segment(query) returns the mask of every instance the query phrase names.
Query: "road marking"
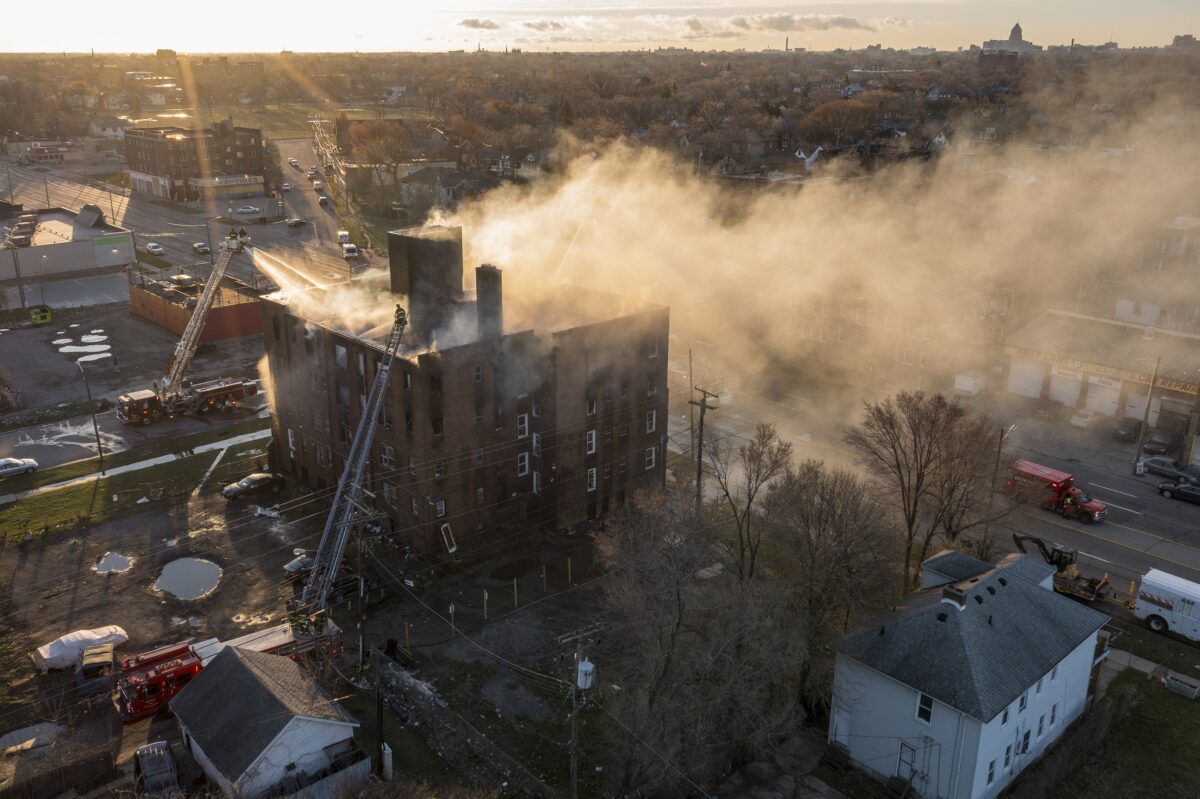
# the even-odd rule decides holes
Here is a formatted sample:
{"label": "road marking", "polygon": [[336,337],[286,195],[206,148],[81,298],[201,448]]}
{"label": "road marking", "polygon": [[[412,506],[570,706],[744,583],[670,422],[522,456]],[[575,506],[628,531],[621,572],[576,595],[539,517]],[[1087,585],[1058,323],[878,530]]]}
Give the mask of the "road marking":
{"label": "road marking", "polygon": [[1079,554],[1085,556],[1089,559],[1106,563],[1112,564],[1112,562],[1106,559],[1081,551],[1080,550]]}
{"label": "road marking", "polygon": [[[1054,525],[1073,530],[1081,535],[1092,538],[1098,541],[1133,551],[1146,556],[1154,560],[1166,562],[1186,569],[1193,572],[1200,573],[1200,567],[1158,555],[1153,555],[1149,552],[1130,545],[1089,532],[1081,526],[1073,527],[1056,519],[1051,518],[1045,520]],[[1179,544],[1189,549],[1198,549],[1187,545]],[[1165,541],[1168,539],[1160,539]]]}
{"label": "road marking", "polygon": [[1104,490],[1109,491],[1133,498],[1137,498],[1137,495],[1131,493],[1125,492],[1106,486],[1096,483],[1089,483],[1087,484]]}
{"label": "road marking", "polygon": [[1122,506],[1116,504],[1109,501],[1106,505],[1120,509],[1138,515],[1144,515],[1143,512],[1138,511]]}

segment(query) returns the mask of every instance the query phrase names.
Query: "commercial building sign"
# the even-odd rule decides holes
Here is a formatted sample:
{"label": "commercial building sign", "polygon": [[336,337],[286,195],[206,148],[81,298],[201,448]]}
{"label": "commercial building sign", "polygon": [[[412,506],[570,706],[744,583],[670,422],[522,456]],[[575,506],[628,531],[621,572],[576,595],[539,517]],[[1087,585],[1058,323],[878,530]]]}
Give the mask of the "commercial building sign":
{"label": "commercial building sign", "polygon": [[[1092,374],[1117,380],[1126,380],[1144,385],[1150,384],[1150,375],[1146,373],[1095,364],[1058,355],[1039,352],[1020,347],[1006,346],[1004,351],[1010,356],[1037,361],[1068,370],[1082,370]],[[1200,393],[1200,386],[1180,380],[1159,376],[1156,381],[1156,387],[1172,391],[1193,395]]]}

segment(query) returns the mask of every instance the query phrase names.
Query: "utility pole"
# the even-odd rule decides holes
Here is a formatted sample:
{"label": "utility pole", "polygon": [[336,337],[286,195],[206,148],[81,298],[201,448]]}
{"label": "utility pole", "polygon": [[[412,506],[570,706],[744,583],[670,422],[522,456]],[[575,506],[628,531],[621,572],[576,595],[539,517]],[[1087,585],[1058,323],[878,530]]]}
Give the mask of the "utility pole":
{"label": "utility pole", "polygon": [[695,514],[699,517],[702,504],[702,473],[705,413],[709,407],[708,403],[709,397],[716,399],[717,395],[701,387],[694,387],[693,390],[701,393],[701,399],[698,401],[694,399],[689,400],[689,405],[700,407],[699,422],[697,433],[695,505]]}
{"label": "utility pole", "polygon": [[1138,467],[1142,459],[1142,451],[1148,426],[1148,419],[1150,412],[1154,387],[1157,379],[1161,356],[1156,356],[1155,365],[1151,377],[1148,389],[1141,427],[1138,434],[1132,467],[1134,476],[1140,474]]}
{"label": "utility pole", "polygon": [[14,267],[14,271],[18,286],[21,305],[22,309],[27,307],[24,287],[19,266],[19,258],[16,247],[11,247],[10,250],[12,256]]}
{"label": "utility pole", "polygon": [[44,183],[46,199],[46,207],[48,210],[51,206],[49,193],[48,186],[48,179],[44,178]]}
{"label": "utility pole", "polygon": [[[695,443],[695,408],[693,404],[689,404],[689,458],[693,460],[696,456]],[[688,373],[688,381],[690,387],[694,387],[693,366],[693,359],[692,350],[689,346],[688,354],[689,358]]]}
{"label": "utility pole", "polygon": [[582,654],[582,637],[576,640],[577,644],[574,663],[572,671],[572,686],[571,690],[572,698],[570,745],[570,799],[578,799],[578,727],[577,720],[578,712],[579,676],[578,672]]}
{"label": "utility pole", "polygon": [[1017,428],[1015,424],[1006,428],[1001,428],[998,435],[994,468],[987,503],[983,534],[984,542],[988,541],[989,537],[989,533],[990,521],[1000,462],[1002,455],[1002,448],[1005,438]]}
{"label": "utility pole", "polygon": [[365,629],[366,617],[366,597],[365,578],[363,570],[363,524],[359,523],[356,527],[357,539],[357,563],[359,596],[358,609],[359,664],[360,674],[366,666]]}
{"label": "utility pole", "polygon": [[96,441],[99,464],[101,475],[105,477],[105,470],[103,458],[102,444],[97,425],[95,410],[90,392],[90,385],[87,378],[86,372],[81,362],[77,361],[76,364],[80,371],[84,381],[87,398]]}

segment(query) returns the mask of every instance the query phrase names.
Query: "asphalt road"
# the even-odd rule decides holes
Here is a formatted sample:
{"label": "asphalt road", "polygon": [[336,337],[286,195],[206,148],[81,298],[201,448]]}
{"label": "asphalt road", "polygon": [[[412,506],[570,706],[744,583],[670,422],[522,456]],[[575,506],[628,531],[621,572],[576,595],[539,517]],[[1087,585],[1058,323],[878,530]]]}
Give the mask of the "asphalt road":
{"label": "asphalt road", "polygon": [[[97,455],[96,434],[89,415],[0,434],[0,457],[34,458],[43,469]],[[124,425],[117,419],[114,410],[96,415],[100,439],[105,454],[136,448],[152,441],[188,435],[220,428],[262,412],[263,396],[259,395],[248,400],[243,410],[228,415],[184,416],[173,421],[141,426]]]}
{"label": "asphalt road", "polygon": [[[1105,430],[1080,430],[1063,421],[1051,422],[1032,418],[1017,410],[1012,417],[992,409],[1000,420],[1018,425],[1008,442],[1009,454],[1074,474],[1078,486],[1109,506],[1108,517],[1100,524],[1085,524],[1036,507],[1019,506],[989,530],[990,537],[1001,551],[1017,551],[1011,536],[1015,531],[1079,551],[1078,568],[1084,575],[1098,577],[1107,573],[1120,591],[1126,590],[1129,579],[1138,580],[1149,568],[1157,568],[1200,583],[1200,506],[1160,496],[1154,488],[1167,478],[1148,474],[1141,477],[1133,476],[1133,445],[1113,441]],[[854,410],[842,413],[805,397],[801,388],[787,396],[769,396],[737,386],[719,409],[706,414],[705,438],[724,437],[736,445],[749,439],[758,420],[774,423],[782,438],[793,443],[796,459],[817,458],[832,464],[852,464],[839,436],[843,425],[830,419],[850,418]],[[672,383],[669,434],[674,450],[687,452],[689,438],[685,379],[681,387]],[[1005,507],[1008,500],[998,493],[995,508]],[[710,479],[705,495],[716,496]]]}
{"label": "asphalt road", "polygon": [[[191,205],[192,213],[172,204],[139,195],[126,197],[76,182],[61,170],[37,171],[34,167],[16,165],[8,158],[0,190],[7,190],[10,180],[14,198],[28,207],[44,207],[48,198],[51,204],[77,210],[83,203],[95,203],[118,224],[133,228],[140,251],[152,242],[162,245],[165,251],[163,258],[173,266],[194,268],[202,274],[211,262],[210,256],[194,254],[192,244],[211,241],[214,245],[228,233],[229,226],[216,219],[229,213],[229,204]],[[282,222],[259,223],[257,215],[236,217],[251,236],[254,246],[267,256],[268,267],[256,268],[249,258],[237,257],[229,269],[231,275],[254,286],[263,273],[276,284],[281,273],[302,285],[327,284],[349,278],[350,268],[333,243],[338,222],[335,209],[317,206],[316,195],[300,173],[301,186],[292,180],[295,191],[282,194],[283,213],[316,220],[316,225],[290,229]],[[307,151],[307,161],[314,161],[310,140],[293,140],[280,143],[285,172],[295,171],[285,165],[290,153]],[[273,215],[280,200],[261,197],[235,201],[232,206],[253,205]]]}

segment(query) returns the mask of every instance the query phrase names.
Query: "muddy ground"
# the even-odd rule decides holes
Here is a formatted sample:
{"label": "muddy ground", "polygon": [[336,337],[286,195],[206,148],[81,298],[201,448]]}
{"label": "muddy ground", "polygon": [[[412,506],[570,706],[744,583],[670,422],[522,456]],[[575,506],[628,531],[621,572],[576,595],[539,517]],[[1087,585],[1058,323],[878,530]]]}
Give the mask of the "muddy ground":
{"label": "muddy ground", "polygon": [[[0,378],[18,395],[23,411],[52,407],[61,403],[83,401],[85,394],[76,360],[81,357],[102,356],[84,363],[94,397],[114,397],[123,390],[146,387],[162,376],[179,337],[131,313],[129,303],[57,311],[53,323],[37,327],[14,327],[0,332]],[[193,379],[223,376],[257,376],[256,365],[263,352],[261,334],[218,342],[216,351],[197,355],[188,376]],[[108,349],[91,352],[80,350],[108,345]],[[85,341],[83,336],[96,337]]]}

